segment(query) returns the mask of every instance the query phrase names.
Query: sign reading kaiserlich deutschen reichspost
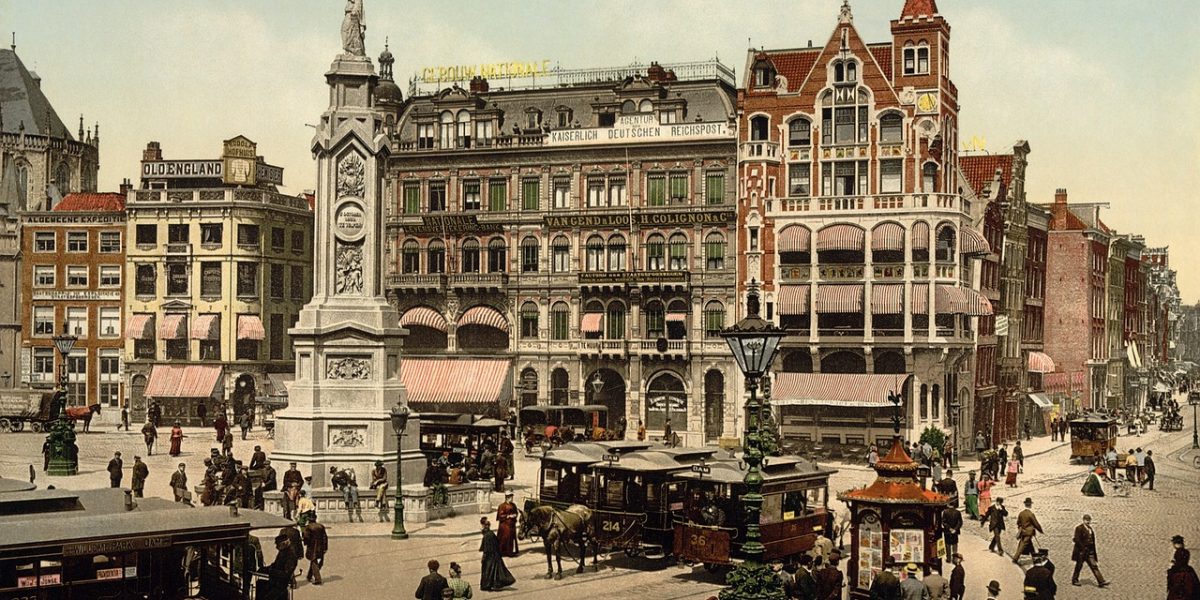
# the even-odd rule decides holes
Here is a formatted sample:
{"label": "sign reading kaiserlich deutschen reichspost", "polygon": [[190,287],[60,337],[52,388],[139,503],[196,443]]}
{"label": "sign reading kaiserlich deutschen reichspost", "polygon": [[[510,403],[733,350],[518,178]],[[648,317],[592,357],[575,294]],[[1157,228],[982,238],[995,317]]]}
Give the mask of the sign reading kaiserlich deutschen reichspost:
{"label": "sign reading kaiserlich deutschen reichspost", "polygon": [[572,146],[602,144],[668,142],[696,140],[734,138],[735,129],[727,121],[715,122],[702,122],[671,124],[660,124],[657,115],[648,115],[627,115],[618,117],[613,127],[580,128],[551,130],[545,140],[543,146]]}

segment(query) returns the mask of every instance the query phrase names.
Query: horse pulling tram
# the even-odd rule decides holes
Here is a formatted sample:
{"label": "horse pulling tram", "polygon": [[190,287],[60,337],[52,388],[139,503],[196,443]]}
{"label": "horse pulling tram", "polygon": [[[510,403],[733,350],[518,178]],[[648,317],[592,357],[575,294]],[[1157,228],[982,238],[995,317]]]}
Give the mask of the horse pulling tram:
{"label": "horse pulling tram", "polygon": [[1070,421],[1071,443],[1071,460],[1094,461],[1098,457],[1103,457],[1110,448],[1116,449],[1119,427],[1116,419],[1108,416],[1096,414],[1090,414]]}

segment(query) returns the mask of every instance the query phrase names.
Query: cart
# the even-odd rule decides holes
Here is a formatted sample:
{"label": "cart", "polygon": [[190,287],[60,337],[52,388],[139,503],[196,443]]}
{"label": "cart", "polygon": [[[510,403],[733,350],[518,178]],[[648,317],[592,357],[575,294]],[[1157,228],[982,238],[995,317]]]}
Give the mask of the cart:
{"label": "cart", "polygon": [[0,432],[21,432],[27,424],[32,431],[39,433],[43,430],[50,419],[53,393],[31,390],[8,390],[0,393]]}

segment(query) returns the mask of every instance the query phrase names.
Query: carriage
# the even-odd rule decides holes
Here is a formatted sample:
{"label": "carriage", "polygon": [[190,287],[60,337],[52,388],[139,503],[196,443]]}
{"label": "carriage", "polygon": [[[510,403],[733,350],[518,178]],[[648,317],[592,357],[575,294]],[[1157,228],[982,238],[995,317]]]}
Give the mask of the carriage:
{"label": "carriage", "polygon": [[7,390],[0,394],[0,432],[21,432],[27,424],[33,432],[41,432],[51,417],[54,393],[30,390]]}
{"label": "carriage", "polygon": [[1181,431],[1183,427],[1183,416],[1178,410],[1169,410],[1162,415],[1159,421],[1160,430],[1166,432],[1177,431]]}
{"label": "carriage", "polygon": [[1093,461],[1105,455],[1110,448],[1116,449],[1119,427],[1116,419],[1105,415],[1095,414],[1088,414],[1069,421],[1071,436],[1071,460]]}
{"label": "carriage", "polygon": [[611,442],[589,442],[565,444],[548,451],[542,456],[538,479],[538,500],[529,499],[526,503],[526,510],[539,503],[553,506],[559,509],[565,509],[571,505],[578,504],[588,506],[591,502],[592,466],[604,462],[604,456],[610,453],[621,454],[650,448],[649,442],[615,441]]}
{"label": "carriage", "polygon": [[[590,432],[596,429],[607,430],[608,424],[607,406],[599,405],[583,405],[579,406],[529,406],[521,409],[519,413],[519,424],[522,431],[530,430],[531,441],[534,446],[543,446],[546,441],[546,428],[552,426],[556,428],[571,427],[580,433]],[[563,440],[568,443],[574,440]]]}
{"label": "carriage", "polygon": [[480,448],[484,439],[490,436],[494,441],[498,441],[501,433],[507,430],[508,424],[504,421],[479,415],[451,413],[420,413],[420,449],[428,459],[435,459],[447,451],[451,453],[451,462],[455,464],[460,463],[470,450]]}

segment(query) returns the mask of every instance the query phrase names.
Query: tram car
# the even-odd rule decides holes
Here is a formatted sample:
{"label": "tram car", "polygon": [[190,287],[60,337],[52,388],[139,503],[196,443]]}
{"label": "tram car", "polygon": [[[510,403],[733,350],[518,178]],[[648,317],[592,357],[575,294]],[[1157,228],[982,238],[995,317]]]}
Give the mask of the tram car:
{"label": "tram car", "polygon": [[508,424],[504,421],[480,415],[449,413],[420,413],[420,450],[430,460],[440,457],[443,452],[450,452],[452,464],[459,464],[467,455],[470,450],[478,450],[485,438],[490,437],[493,441],[498,443],[502,433],[508,431]]}
{"label": "tram car", "polygon": [[563,510],[574,504],[590,506],[592,495],[593,465],[604,463],[604,456],[610,453],[620,454],[648,449],[651,443],[632,441],[614,441],[610,442],[585,442],[565,444],[547,451],[541,458],[538,479],[538,498],[526,500],[526,511],[539,504],[545,504]]}
{"label": "tram car", "polygon": [[[587,435],[596,428],[607,430],[608,424],[607,405],[559,406],[546,406],[526,406],[519,411],[519,423],[522,433],[528,428],[532,434],[534,444],[540,445],[545,441],[547,427],[559,429],[570,426],[577,433]],[[574,440],[563,440],[568,443]]]}
{"label": "tram car", "polygon": [[[682,508],[674,513],[673,546],[675,555],[682,561],[704,564],[710,571],[721,565],[728,565],[741,558],[741,546],[745,539],[744,515],[740,498],[747,492],[745,484],[746,464],[735,458],[722,458],[711,464],[704,464],[673,474],[673,479],[684,484]],[[781,560],[809,551],[819,536],[832,537],[832,514],[828,506],[828,479],[836,470],[821,467],[813,462],[797,456],[768,457],[760,469],[764,480],[762,490],[763,502],[760,514],[760,535],[765,561]]]}
{"label": "tram car", "polygon": [[1103,457],[1110,448],[1116,448],[1119,427],[1116,419],[1108,416],[1096,414],[1090,414],[1069,421],[1071,437],[1071,460],[1079,460],[1087,462],[1093,461],[1098,457]]}

